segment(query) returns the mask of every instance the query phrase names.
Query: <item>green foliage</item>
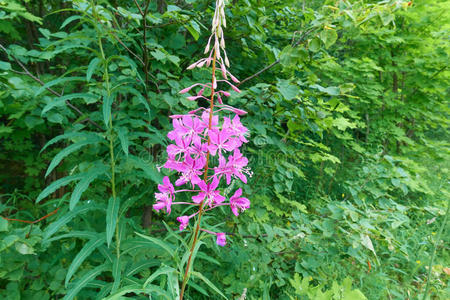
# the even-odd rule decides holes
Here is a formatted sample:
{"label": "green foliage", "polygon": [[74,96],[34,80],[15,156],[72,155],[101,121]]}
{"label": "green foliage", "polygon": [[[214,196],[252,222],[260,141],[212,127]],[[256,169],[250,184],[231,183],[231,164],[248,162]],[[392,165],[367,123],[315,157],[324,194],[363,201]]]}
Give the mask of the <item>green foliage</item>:
{"label": "green foliage", "polygon": [[[243,92],[232,96],[229,103],[250,112],[241,120],[251,131],[250,143],[244,148],[254,173],[245,189],[253,207],[236,219],[221,209],[204,217],[206,229],[215,224],[230,235],[227,247],[219,249],[209,235],[200,235],[185,299],[255,299],[383,299],[448,298],[448,234],[436,234],[443,225],[449,191],[448,94],[449,82],[449,1],[293,1],[250,0],[231,1],[227,8],[227,51]],[[160,216],[151,210],[153,195],[163,175],[157,169],[165,161],[166,133],[171,129],[169,115],[192,110],[196,105],[177,94],[182,87],[208,77],[207,73],[184,70],[201,54],[206,43],[214,1],[148,1],[136,1],[104,0],[42,1],[0,1],[0,212],[6,219],[0,218],[0,297],[6,299],[147,299],[177,299],[188,256],[190,233],[177,233],[174,215],[165,224]],[[436,252],[432,267],[428,266],[435,248]],[[11,220],[39,221],[34,224]]]}

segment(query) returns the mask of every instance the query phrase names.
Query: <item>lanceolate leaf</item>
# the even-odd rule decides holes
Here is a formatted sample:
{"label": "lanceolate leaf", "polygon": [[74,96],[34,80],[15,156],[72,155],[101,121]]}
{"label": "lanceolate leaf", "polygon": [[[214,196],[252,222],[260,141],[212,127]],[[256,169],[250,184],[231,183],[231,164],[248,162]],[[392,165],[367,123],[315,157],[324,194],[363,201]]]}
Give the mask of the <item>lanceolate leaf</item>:
{"label": "lanceolate leaf", "polygon": [[144,288],[154,280],[161,275],[165,274],[169,274],[177,271],[175,269],[168,266],[164,266],[164,265],[160,267],[160,268],[150,275],[143,285]]}
{"label": "lanceolate leaf", "polygon": [[47,112],[53,108],[59,106],[64,106],[66,101],[78,98],[83,99],[87,98],[94,99],[98,98],[98,96],[96,95],[84,93],[73,93],[75,94],[66,95],[58,98],[52,101],[45,106],[41,113],[42,116]]}
{"label": "lanceolate leaf", "polygon": [[120,204],[120,200],[118,197],[114,198],[115,197],[110,197],[106,214],[106,237],[108,248],[110,244],[115,230]]}
{"label": "lanceolate leaf", "polygon": [[94,166],[89,172],[85,173],[85,177],[79,181],[75,187],[73,192],[72,193],[70,201],[70,210],[73,210],[78,202],[83,192],[89,187],[90,183],[96,179],[96,178],[105,173],[108,169],[108,167],[104,166]]}
{"label": "lanceolate leaf", "polygon": [[139,236],[147,240],[148,240],[164,249],[165,250],[173,257],[174,255],[174,251],[170,245],[164,241],[153,237],[147,236],[139,233],[135,233]]}
{"label": "lanceolate leaf", "polygon": [[80,173],[80,174],[73,175],[64,177],[55,181],[42,191],[39,195],[36,200],[36,203],[40,202],[43,199],[55,191],[59,188],[68,184],[73,181],[82,179],[85,175],[84,173]]}
{"label": "lanceolate leaf", "polygon": [[86,81],[88,81],[89,82],[96,68],[101,61],[97,56],[96,58],[92,59],[88,66],[88,68],[86,74]]}
{"label": "lanceolate leaf", "polygon": [[50,173],[61,161],[63,159],[70,154],[87,145],[99,143],[102,140],[99,138],[94,138],[94,136],[92,136],[92,137],[82,141],[72,144],[65,148],[56,155],[51,162],[46,172],[45,176],[48,176]]}
{"label": "lanceolate leaf", "polygon": [[57,136],[46,143],[44,147],[42,148],[40,152],[42,152],[48,147],[62,140],[67,139],[82,137],[86,139],[87,140],[100,139],[101,137],[94,133],[86,132],[69,132],[64,134]]}
{"label": "lanceolate leaf", "polygon": [[101,265],[93,269],[88,272],[78,280],[74,282],[72,286],[68,291],[66,295],[63,299],[66,300],[72,300],[79,292],[82,288],[83,288],[90,282],[103,272],[107,270],[108,270],[109,266],[107,265]]}
{"label": "lanceolate leaf", "polygon": [[105,238],[103,237],[99,237],[93,239],[86,243],[80,251],[76,256],[69,267],[65,280],[65,286],[67,287],[68,284],[73,275],[84,261],[94,250],[105,242]]}
{"label": "lanceolate leaf", "polygon": [[118,130],[118,135],[122,148],[122,149],[127,156],[128,156],[129,150],[129,142],[127,132],[125,128],[121,127]]}
{"label": "lanceolate leaf", "polygon": [[192,275],[200,279],[204,282],[212,289],[225,299],[227,299],[227,298],[212,282],[202,274],[198,272],[192,271]]}
{"label": "lanceolate leaf", "polygon": [[103,102],[102,109],[104,122],[106,127],[109,127],[109,124],[111,116],[111,106],[113,102],[114,99],[112,95],[107,95],[103,97]]}

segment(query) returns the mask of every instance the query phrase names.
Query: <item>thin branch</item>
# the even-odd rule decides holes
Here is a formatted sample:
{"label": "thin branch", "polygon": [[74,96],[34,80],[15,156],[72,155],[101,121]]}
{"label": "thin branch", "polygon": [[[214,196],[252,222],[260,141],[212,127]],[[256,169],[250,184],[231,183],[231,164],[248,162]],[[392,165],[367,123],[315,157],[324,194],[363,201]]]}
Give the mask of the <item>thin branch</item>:
{"label": "thin branch", "polygon": [[[279,59],[267,66],[262,69],[254,74],[242,80],[238,85],[239,86],[248,81],[258,76],[262,73],[270,69],[276,65],[280,63],[280,59]],[[311,28],[303,33],[297,41],[298,42],[293,43],[291,47],[295,47],[304,42],[306,37],[315,29],[313,28]]]}
{"label": "thin branch", "polygon": [[[31,73],[15,56],[8,54],[7,49],[1,44],[0,43],[0,48],[13,58],[16,63],[24,70],[25,74],[37,82],[42,86],[44,86],[46,90],[58,97],[61,97],[62,95],[54,90],[46,86],[44,82],[36,76]],[[74,111],[80,116],[84,116],[84,113],[72,104],[67,100],[66,99],[65,103],[68,107]],[[86,117],[85,121],[89,122],[91,124],[97,128],[103,131],[103,129],[99,124],[87,117]]]}
{"label": "thin branch", "polygon": [[111,31],[112,36],[129,52],[131,54],[143,65],[145,65],[143,60],[135,53],[124,44],[121,39],[112,32]]}

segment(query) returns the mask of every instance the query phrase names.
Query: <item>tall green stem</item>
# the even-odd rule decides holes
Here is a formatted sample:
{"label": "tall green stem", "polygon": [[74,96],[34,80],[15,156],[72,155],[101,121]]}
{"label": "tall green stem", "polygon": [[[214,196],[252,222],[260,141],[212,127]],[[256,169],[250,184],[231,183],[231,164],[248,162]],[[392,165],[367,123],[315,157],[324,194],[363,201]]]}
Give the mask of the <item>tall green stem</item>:
{"label": "tall green stem", "polygon": [[[111,178],[110,182],[111,186],[112,195],[114,203],[117,201],[116,189],[115,176],[115,165],[114,144],[114,140],[112,118],[112,114],[110,110],[109,116],[108,131],[109,146],[110,158]],[[106,92],[108,99],[111,97],[110,76],[109,78],[108,65],[102,43],[101,31],[97,30],[98,39],[98,43],[103,63],[104,61],[104,76],[105,80]],[[120,249],[119,226],[119,221],[117,218],[116,223],[115,231],[116,253],[117,258],[121,257],[120,256]],[[94,3],[92,0],[91,2],[94,19],[98,19],[97,16]]]}

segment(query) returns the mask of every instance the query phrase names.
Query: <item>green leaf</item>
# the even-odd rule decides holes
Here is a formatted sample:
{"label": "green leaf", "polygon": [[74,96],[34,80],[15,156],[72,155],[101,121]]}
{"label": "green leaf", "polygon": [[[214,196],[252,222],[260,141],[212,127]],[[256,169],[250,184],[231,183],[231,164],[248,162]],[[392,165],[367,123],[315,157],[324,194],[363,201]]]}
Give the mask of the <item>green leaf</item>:
{"label": "green leaf", "polygon": [[174,257],[175,254],[174,251],[171,246],[167,243],[159,239],[144,235],[136,232],[137,235],[145,239],[150,241],[154,244],[157,245],[162,248],[173,257]]}
{"label": "green leaf", "polygon": [[75,93],[73,94],[67,95],[60,97],[55,100],[52,101],[46,105],[43,109],[41,113],[41,117],[42,116],[47,112],[53,108],[56,107],[64,106],[66,101],[67,101],[78,98],[81,99],[89,98],[93,99],[97,99],[99,97],[97,96],[92,94],[84,93]]}
{"label": "green leaf", "polygon": [[63,159],[67,156],[85,146],[98,143],[102,140],[99,138],[89,138],[89,139],[72,144],[65,148],[56,155],[52,160],[46,172],[45,177],[47,177],[51,172],[61,161]]}
{"label": "green leaf", "polygon": [[163,265],[151,275],[150,275],[143,285],[143,289],[144,288],[154,280],[161,275],[168,274],[172,273],[177,272],[174,268],[167,266]]}
{"label": "green leaf", "polygon": [[69,289],[63,300],[72,300],[79,292],[82,288],[83,288],[96,277],[103,272],[107,270],[108,270],[109,266],[107,265],[101,265],[91,270],[81,277],[80,279],[73,283],[72,287]]}
{"label": "green leaf", "polygon": [[190,33],[196,41],[199,39],[200,35],[200,27],[196,21],[192,20],[187,24],[184,24],[184,26]]}
{"label": "green leaf", "polygon": [[155,50],[150,52],[151,55],[156,59],[160,61],[165,59],[166,58],[166,54],[163,52],[157,49]]}
{"label": "green leaf", "polygon": [[72,175],[61,178],[57,180],[52,183],[40,193],[36,200],[36,203],[40,202],[43,199],[61,187],[66,185],[73,181],[82,179],[85,174],[83,173],[79,173],[81,174]]}
{"label": "green leaf", "polygon": [[11,70],[11,64],[8,62],[0,61],[0,70],[2,70],[6,71]]}
{"label": "green leaf", "polygon": [[111,107],[114,99],[112,95],[105,95],[103,98],[102,110],[103,114],[103,118],[106,127],[110,127],[109,126],[111,115]]}
{"label": "green leaf", "polygon": [[137,295],[138,295],[143,293],[148,294],[155,292],[161,295],[164,295],[166,299],[168,299],[172,300],[169,294],[161,288],[157,286],[153,285],[150,286],[146,288],[142,288],[142,286],[138,284],[132,284],[134,285],[129,285],[124,287],[120,289],[114,294],[104,299],[105,300],[116,300],[123,299],[122,295],[129,294],[133,293]]}
{"label": "green leaf", "polygon": [[127,157],[129,153],[129,143],[127,134],[128,132],[125,127],[120,127],[118,130],[118,135],[122,148],[122,149],[126,155]]}
{"label": "green leaf", "polygon": [[68,269],[65,280],[65,287],[67,287],[70,280],[74,274],[87,257],[98,247],[102,245],[105,241],[105,237],[99,237],[93,239],[86,243],[74,259]]}
{"label": "green leaf", "polygon": [[86,81],[89,82],[92,76],[92,75],[96,69],[98,65],[101,61],[98,57],[94,57],[96,58],[92,59],[88,66],[86,74]]}
{"label": "green leaf", "polygon": [[87,140],[97,139],[101,138],[100,136],[94,133],[78,132],[70,132],[55,137],[48,142],[46,144],[41,150],[40,152],[43,152],[47,147],[56,143],[62,140],[67,139],[75,138],[79,137],[83,137]]}
{"label": "green leaf", "polygon": [[136,168],[143,170],[147,177],[152,180],[156,183],[160,183],[161,182],[163,177],[157,170],[153,164],[148,164],[150,163],[145,161],[140,157],[138,157],[133,155],[129,155],[128,158],[128,162]]}
{"label": "green leaf", "polygon": [[198,272],[192,271],[192,275],[200,279],[207,284],[210,288],[216,292],[225,299],[227,299],[227,298],[212,282],[202,274]]}
{"label": "green leaf", "polygon": [[84,81],[85,79],[85,77],[62,77],[50,81],[48,82],[37,90],[34,96],[36,97],[48,88],[49,88],[55,85],[62,84],[67,82],[76,81]]}
{"label": "green leaf", "polygon": [[160,265],[162,263],[157,259],[152,259],[150,260],[143,260],[138,262],[134,264],[127,270],[126,275],[127,277],[131,276],[135,274],[139,271],[145,268],[145,269],[149,269],[148,268]]}
{"label": "green leaf", "polygon": [[103,166],[94,166],[89,172],[85,173],[85,177],[79,181],[75,187],[73,192],[72,193],[70,201],[70,210],[73,210],[78,202],[83,192],[85,192],[88,187],[89,187],[90,183],[96,179],[98,177],[103,174],[105,174],[108,169],[107,167],[102,165]]}
{"label": "green leaf", "polygon": [[280,80],[277,85],[277,87],[280,92],[286,100],[291,100],[297,96],[300,91],[300,90],[297,85],[293,85],[287,80]]}
{"label": "green leaf", "polygon": [[113,285],[111,289],[111,294],[115,292],[119,287],[121,282],[121,262],[120,257],[115,257],[115,259],[113,265],[112,273],[113,275],[114,281]]}
{"label": "green leaf", "polygon": [[77,15],[73,15],[75,16],[71,16],[66,19],[65,20],[62,24],[59,29],[63,29],[65,27],[70,23],[76,20],[81,19],[84,17]]}
{"label": "green leaf", "polygon": [[120,198],[116,197],[117,198],[111,197],[110,197],[106,214],[106,237],[108,248],[110,244],[115,230],[115,229],[118,216],[119,206],[120,208]]}
{"label": "green leaf", "polygon": [[309,50],[313,52],[318,52],[320,50],[321,44],[320,40],[316,37],[314,37],[309,43]]}
{"label": "green leaf", "polygon": [[8,221],[0,217],[0,232],[8,231]]}
{"label": "green leaf", "polygon": [[321,39],[324,43],[326,49],[327,49],[337,41],[338,36],[335,30],[331,29],[325,29],[320,33],[320,37]]}

